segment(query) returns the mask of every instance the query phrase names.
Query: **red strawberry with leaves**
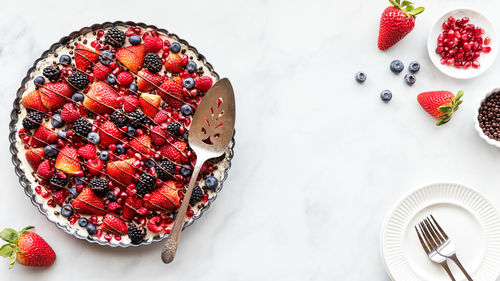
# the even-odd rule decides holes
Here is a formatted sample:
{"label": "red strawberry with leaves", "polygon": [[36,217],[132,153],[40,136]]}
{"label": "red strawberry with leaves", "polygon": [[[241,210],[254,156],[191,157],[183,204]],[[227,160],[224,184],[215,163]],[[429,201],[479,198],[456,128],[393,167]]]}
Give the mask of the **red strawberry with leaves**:
{"label": "red strawberry with leaves", "polygon": [[449,91],[430,91],[428,92],[424,92],[419,94],[417,98],[418,102],[425,111],[435,118],[439,120],[436,124],[438,126],[446,123],[452,119],[453,113],[458,110],[459,106],[462,102],[460,99],[464,93],[463,91],[459,91],[456,98],[454,94]]}
{"label": "red strawberry with leaves", "polygon": [[137,160],[134,158],[129,158],[129,159],[110,162],[107,165],[106,170],[107,174],[113,181],[121,186],[127,186],[134,181],[135,170],[132,164]]}
{"label": "red strawberry with leaves", "polygon": [[152,52],[156,53],[160,51],[163,47],[163,41],[161,38],[154,36],[151,35],[147,33],[146,32],[143,36],[143,40],[145,47],[145,51],[148,52]]}
{"label": "red strawberry with leaves", "polygon": [[162,100],[160,96],[154,94],[142,93],[139,98],[139,102],[143,113],[152,119],[154,118],[160,107],[161,101]]}
{"label": "red strawberry with leaves", "polygon": [[50,266],[55,262],[56,256],[55,252],[53,250],[43,238],[36,233],[31,231],[34,226],[28,226],[18,232],[11,228],[6,228],[0,232],[0,238],[9,243],[4,245],[0,249],[0,256],[9,258],[9,269],[12,268],[16,261],[20,264],[27,266],[46,267]]}
{"label": "red strawberry with leaves", "polygon": [[50,111],[54,111],[58,109],[71,99],[74,91],[72,87],[68,84],[64,82],[50,82],[45,84],[40,88],[39,93],[40,91],[41,100],[44,106]]}
{"label": "red strawberry with leaves", "polygon": [[104,231],[107,231],[116,234],[122,235],[126,235],[128,232],[128,228],[124,221],[114,215],[113,215],[109,213],[104,217],[102,227]]}
{"label": "red strawberry with leaves", "polygon": [[122,63],[128,69],[133,72],[137,72],[139,68],[143,65],[144,61],[144,57],[146,53],[145,48],[143,44],[135,46],[129,46],[118,50],[115,55],[116,59]]}
{"label": "red strawberry with leaves", "polygon": [[61,119],[66,122],[70,123],[74,123],[80,116],[80,114],[78,110],[75,107],[73,103],[68,103],[64,105],[62,110],[60,114],[61,114]]}
{"label": "red strawberry with leaves", "polygon": [[175,162],[176,163],[180,163],[184,162],[185,158],[183,155],[183,153],[188,145],[185,142],[181,141],[177,141],[172,144],[173,145],[167,144],[160,148],[160,153],[171,161]]}
{"label": "red strawberry with leaves", "polygon": [[381,50],[386,50],[394,45],[402,39],[410,32],[411,32],[415,25],[415,20],[416,16],[424,11],[423,7],[414,8],[412,3],[408,1],[392,0],[388,0],[393,6],[388,7],[383,11],[380,22],[380,27],[378,41],[378,48]]}
{"label": "red strawberry with leaves", "polygon": [[161,187],[157,189],[152,192],[149,199],[145,201],[144,206],[149,209],[154,211],[169,210],[175,210],[180,207],[180,200],[176,186],[174,181],[166,181]]}
{"label": "red strawberry with leaves", "polygon": [[48,144],[56,143],[58,138],[57,133],[52,130],[48,128],[52,125],[50,125],[49,122],[45,122],[38,128],[37,128],[30,141],[30,146],[35,147],[43,147],[47,145]]}
{"label": "red strawberry with leaves", "polygon": [[197,77],[195,80],[195,85],[197,90],[203,92],[207,92],[211,87],[213,83],[213,81],[211,77],[207,76],[203,76],[201,77]]}
{"label": "red strawberry with leaves", "polygon": [[75,47],[74,51],[75,57],[75,64],[78,70],[85,71],[89,67],[98,61],[99,55],[98,53],[92,50],[81,44],[79,44]]}
{"label": "red strawberry with leaves", "polygon": [[34,109],[38,111],[45,112],[49,111],[47,109],[42,102],[40,93],[38,90],[34,90],[30,92],[29,92],[23,97],[21,102],[24,107]]}
{"label": "red strawberry with leaves", "polygon": [[38,165],[37,172],[36,172],[39,177],[43,179],[49,179],[54,173],[54,168],[49,160],[44,160]]}
{"label": "red strawberry with leaves", "polygon": [[184,102],[183,101],[183,88],[181,84],[171,79],[168,79],[161,84],[160,88],[157,92],[168,105],[173,108],[180,108]]}
{"label": "red strawberry with leaves", "polygon": [[99,62],[100,63],[95,64],[93,68],[93,75],[95,79],[100,80],[105,80],[110,73],[111,73],[111,69],[107,66],[106,66]]}
{"label": "red strawberry with leaves", "polygon": [[146,135],[141,135],[131,140],[129,143],[130,148],[140,153],[147,155],[149,155],[151,151],[150,149],[151,147],[151,140],[150,136]]}
{"label": "red strawberry with leaves", "polygon": [[153,90],[163,82],[163,76],[159,74],[150,72],[146,69],[142,69],[144,70],[139,71],[137,75],[139,77],[137,82],[138,90],[142,92],[148,92]]}
{"label": "red strawberry with leaves", "polygon": [[77,157],[78,155],[77,149],[68,145],[67,145],[60,150],[55,163],[55,168],[66,173],[70,175],[74,175],[81,171],[81,166],[79,162]]}
{"label": "red strawberry with leaves", "polygon": [[183,59],[182,57],[175,53],[169,53],[169,54],[165,60],[164,66],[169,72],[178,73],[182,72],[183,68],[183,67],[182,63]]}
{"label": "red strawberry with leaves", "polygon": [[110,144],[115,144],[119,142],[122,136],[122,133],[114,123],[110,121],[106,121],[100,125],[99,128],[100,143],[99,144],[105,148],[108,148]]}
{"label": "red strawberry with leaves", "polygon": [[32,148],[26,151],[25,154],[26,159],[29,164],[33,170],[37,170],[37,169],[39,165],[44,159],[45,155],[44,152],[44,148],[40,147],[42,148]]}
{"label": "red strawberry with leaves", "polygon": [[86,144],[78,149],[78,154],[82,157],[86,159],[92,159],[96,157],[96,153],[97,151],[95,145],[91,144]]}
{"label": "red strawberry with leaves", "polygon": [[94,82],[91,86],[84,100],[83,105],[91,111],[99,114],[103,114],[110,113],[120,106],[120,104],[117,100],[119,96],[107,83],[103,82]]}
{"label": "red strawberry with leaves", "polygon": [[85,187],[77,197],[73,200],[72,205],[75,210],[82,214],[93,215],[104,215],[107,213],[104,209],[104,203],[103,199],[95,194],[90,187]]}
{"label": "red strawberry with leaves", "polygon": [[139,106],[139,100],[137,96],[133,95],[127,95],[129,96],[125,96],[124,99],[123,108],[125,112],[130,113],[136,110]]}

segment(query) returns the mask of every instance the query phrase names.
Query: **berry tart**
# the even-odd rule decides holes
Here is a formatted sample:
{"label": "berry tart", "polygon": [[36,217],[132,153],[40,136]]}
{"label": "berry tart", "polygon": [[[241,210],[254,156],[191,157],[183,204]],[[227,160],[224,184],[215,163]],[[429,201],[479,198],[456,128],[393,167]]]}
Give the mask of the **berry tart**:
{"label": "berry tart", "polygon": [[[185,41],[165,30],[140,23],[126,22],[109,22],[84,28],[63,38],[44,53],[29,71],[18,92],[12,115],[10,140],[16,172],[26,193],[43,214],[60,228],[79,238],[104,245],[121,246],[148,244],[166,237],[172,226],[197,157],[187,144],[190,123],[197,106],[205,94],[219,78],[205,58]],[[190,201],[185,226],[192,224],[217,196],[227,175],[233,153],[234,140],[224,155],[205,163]]]}

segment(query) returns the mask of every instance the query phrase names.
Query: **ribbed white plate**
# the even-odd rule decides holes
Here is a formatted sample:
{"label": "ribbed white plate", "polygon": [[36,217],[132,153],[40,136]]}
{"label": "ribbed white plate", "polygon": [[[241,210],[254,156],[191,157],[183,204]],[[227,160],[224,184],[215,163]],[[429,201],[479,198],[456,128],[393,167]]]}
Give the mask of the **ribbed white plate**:
{"label": "ribbed white plate", "polygon": [[[498,212],[485,197],[476,191],[462,185],[450,183],[441,183],[426,186],[416,190],[405,197],[397,203],[387,216],[382,226],[380,243],[382,259],[389,276],[395,281],[418,281],[425,280],[448,281],[449,278],[442,267],[430,261],[421,246],[413,226],[419,221],[430,214],[435,217],[451,239],[455,242],[457,249],[457,255],[474,280],[483,281],[496,281],[500,273],[500,218]],[[466,279],[460,271],[451,260],[450,266],[457,281]]]}

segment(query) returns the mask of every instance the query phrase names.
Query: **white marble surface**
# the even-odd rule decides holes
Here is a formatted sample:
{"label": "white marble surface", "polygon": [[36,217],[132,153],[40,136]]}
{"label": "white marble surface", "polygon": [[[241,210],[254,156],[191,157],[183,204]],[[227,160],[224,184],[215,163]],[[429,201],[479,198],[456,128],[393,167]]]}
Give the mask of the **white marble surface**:
{"label": "white marble surface", "polygon": [[[498,85],[499,60],[485,74],[473,80],[458,81],[440,74],[431,64],[426,52],[427,33],[436,18],[451,7],[466,6],[483,10],[498,28],[500,21],[494,12],[500,8],[500,3],[495,1],[417,1],[428,9],[418,18],[415,30],[394,48],[382,53],[376,47],[379,16],[389,1],[266,1],[160,1],[96,1],[18,1],[2,1],[0,13],[0,66],[1,88],[0,121],[3,125],[0,141],[1,152],[0,175],[4,184],[0,188],[0,227],[21,227],[30,224],[52,245],[57,254],[56,264],[48,269],[35,269],[18,266],[8,272],[7,260],[0,263],[1,280],[105,280],[211,280],[388,280],[379,255],[379,232],[381,223],[390,205],[410,190],[430,182],[451,181],[475,187],[500,208],[500,151],[484,143],[473,129],[473,114],[483,94]],[[237,144],[233,167],[224,189],[211,209],[196,223],[184,232],[178,256],[172,265],[163,265],[159,257],[159,244],[133,249],[113,249],[90,244],[70,237],[45,220],[22,192],[11,164],[7,137],[11,106],[16,91],[29,66],[52,43],[72,31],[93,23],[119,19],[141,21],[163,27],[185,38],[203,53],[221,75],[231,78],[236,92],[237,106]],[[420,91],[433,89],[465,90],[464,105],[449,124],[440,128],[419,107],[415,97]],[[388,69],[389,62],[397,57],[407,63],[416,59],[423,64],[415,85],[409,88],[403,81],[403,75],[395,76]],[[388,88],[395,96],[388,105],[379,100],[379,91]],[[369,74],[365,85],[358,85],[352,77],[359,69]]]}

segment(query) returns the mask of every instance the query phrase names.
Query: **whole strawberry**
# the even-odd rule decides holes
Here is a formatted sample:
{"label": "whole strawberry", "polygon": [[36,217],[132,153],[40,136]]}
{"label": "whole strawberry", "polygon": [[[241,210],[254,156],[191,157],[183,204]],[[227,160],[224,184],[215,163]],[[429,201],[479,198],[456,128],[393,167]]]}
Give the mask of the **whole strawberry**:
{"label": "whole strawberry", "polygon": [[35,233],[30,231],[33,227],[29,226],[18,232],[11,228],[7,228],[0,232],[0,238],[9,243],[4,245],[0,249],[0,256],[9,258],[9,268],[12,268],[16,261],[20,264],[28,266],[32,266],[47,267],[52,265],[56,259],[56,255],[52,248],[47,244],[45,240]]}
{"label": "whole strawberry", "polygon": [[462,102],[460,99],[464,93],[463,91],[459,91],[456,98],[454,94],[448,91],[430,91],[428,92],[423,92],[418,95],[417,99],[422,108],[428,113],[435,118],[440,120],[435,124],[439,126],[446,123],[451,120],[453,113],[458,110],[459,106]]}
{"label": "whole strawberry", "polygon": [[388,7],[383,11],[380,22],[380,27],[378,41],[378,48],[381,50],[385,50],[391,47],[406,36],[410,32],[411,32],[415,25],[415,20],[416,16],[424,11],[424,7],[413,8],[413,3],[408,1],[392,0],[388,0],[393,6]]}

